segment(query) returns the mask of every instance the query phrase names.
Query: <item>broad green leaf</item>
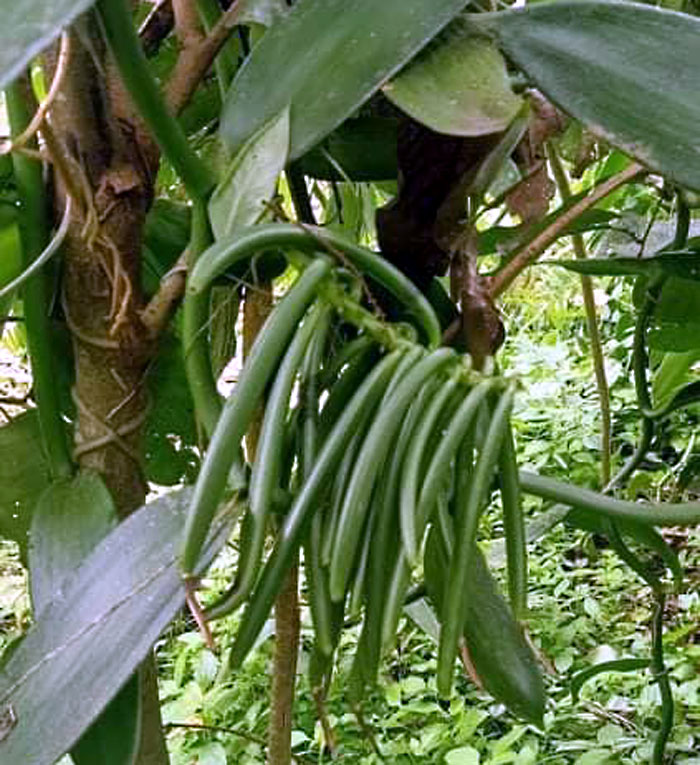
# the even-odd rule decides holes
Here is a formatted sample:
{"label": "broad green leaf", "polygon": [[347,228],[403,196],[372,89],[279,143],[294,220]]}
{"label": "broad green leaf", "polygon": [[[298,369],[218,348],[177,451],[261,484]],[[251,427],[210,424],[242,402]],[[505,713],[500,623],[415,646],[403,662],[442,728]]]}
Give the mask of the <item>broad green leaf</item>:
{"label": "broad green leaf", "polygon": [[514,94],[511,88],[503,58],[495,44],[484,36],[461,33],[457,21],[434,41],[394,78],[383,87],[383,92],[392,102],[419,122],[440,133],[463,136],[476,136],[503,131],[515,117],[522,104],[522,99]]}
{"label": "broad green leaf", "polygon": [[[184,604],[184,589],[178,563],[179,545],[191,491],[187,489],[159,498],[130,516],[108,535],[70,577],[50,604],[45,608],[0,673],[0,718],[12,717],[15,723],[0,736],[0,762],[50,765],[70,749],[142,661],[163,629]],[[209,539],[197,570],[202,571],[226,539],[230,526],[228,517],[220,520]]]}
{"label": "broad green leaf", "polygon": [[625,2],[565,1],[554,3],[538,3],[522,9],[471,17],[478,28],[493,33],[504,51],[549,98],[600,136],[648,166],[691,188],[700,189],[700,157],[698,138],[700,119],[700,100],[697,95],[700,66],[700,19],[646,5]]}
{"label": "broad green leaf", "polygon": [[137,670],[111,700],[99,717],[95,720],[71,749],[71,755],[74,765],[132,765],[139,742],[139,719],[141,715],[141,695],[140,674]]}
{"label": "broad green leaf", "polygon": [[285,17],[270,28],[239,71],[228,94],[222,114],[221,134],[228,147],[234,151],[286,106],[290,104],[290,159],[297,159],[336,127],[376,91],[466,6],[466,0],[434,0],[430,3],[413,3],[402,0],[355,0],[351,3],[341,0],[299,0]]}
{"label": "broad green leaf", "polygon": [[346,120],[319,144],[299,159],[299,165],[303,173],[312,177],[323,180],[379,181],[397,179],[397,142],[398,120],[393,118],[359,116]]}
{"label": "broad green leaf", "polygon": [[43,492],[37,502],[32,515],[29,540],[29,559],[31,594],[34,611],[38,614],[49,603],[67,575],[77,568],[102,539],[116,526],[117,516],[112,498],[100,477],[96,473],[84,472],[72,478],[52,482]]}
{"label": "broad green leaf", "polygon": [[30,410],[16,417],[11,423],[0,427],[0,493],[0,535],[17,542],[24,554],[27,548],[27,537],[32,511],[38,499],[49,483],[48,465],[43,451],[39,423],[36,411]]}
{"label": "broad green leaf", "polygon": [[146,218],[144,230],[144,243],[155,256],[157,273],[158,278],[162,277],[172,266],[187,246],[190,238],[191,220],[191,209],[188,205],[165,198],[160,198],[155,200]]}
{"label": "broad green leaf", "polygon": [[[32,600],[35,613],[39,614],[55,595],[65,580],[88,556],[97,545],[117,524],[117,514],[112,498],[100,477],[96,473],[83,472],[71,479],[57,481],[49,485],[39,499],[33,513],[30,534],[29,565]],[[138,744],[140,705],[139,679],[136,673],[127,683],[82,736],[71,752],[74,765],[131,765]]]}
{"label": "broad green leaf", "polygon": [[53,0],[49,3],[44,0],[26,0],[20,3],[6,3],[3,7],[3,23],[0,29],[0,88],[3,88],[21,73],[22,69],[60,34],[61,30],[68,25],[81,13],[92,5],[92,0]]}
{"label": "broad green leaf", "polygon": [[650,347],[664,351],[685,352],[700,348],[700,283],[682,278],[672,277],[666,280],[654,310],[652,324],[647,336]]}
{"label": "broad green leaf", "polygon": [[690,369],[700,358],[700,347],[684,353],[666,353],[658,366],[655,370],[652,384],[653,400],[656,407],[662,407],[680,389],[687,383],[691,381]]}
{"label": "broad green leaf", "polygon": [[257,131],[236,154],[219,185],[215,190],[209,202],[209,216],[216,239],[220,239],[231,234],[238,228],[257,223],[266,211],[265,203],[271,199],[275,191],[277,179],[286,164],[289,145],[289,109],[285,108]]}

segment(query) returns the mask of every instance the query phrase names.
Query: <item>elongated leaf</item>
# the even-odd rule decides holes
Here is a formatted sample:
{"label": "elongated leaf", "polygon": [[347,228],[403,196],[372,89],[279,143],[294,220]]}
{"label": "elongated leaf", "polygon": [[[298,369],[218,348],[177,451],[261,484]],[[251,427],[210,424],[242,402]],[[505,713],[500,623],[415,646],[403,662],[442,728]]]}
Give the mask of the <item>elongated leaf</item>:
{"label": "elongated leaf", "polygon": [[48,467],[42,447],[38,418],[35,411],[31,410],[17,417],[10,423],[0,428],[0,510],[0,534],[17,542],[24,553],[27,548],[27,535],[30,523],[31,513],[37,500],[49,483]]}
{"label": "elongated leaf", "polygon": [[255,224],[266,211],[264,203],[269,201],[274,193],[278,177],[286,165],[289,142],[289,108],[284,108],[280,113],[263,126],[251,137],[234,157],[221,182],[214,192],[209,203],[209,216],[215,236],[218,240],[230,234],[238,227]]}
{"label": "elongated leaf", "polygon": [[481,35],[459,34],[456,22],[382,89],[390,100],[415,119],[440,133],[465,136],[478,136],[504,130],[515,117],[523,101],[513,93],[507,74],[505,61],[494,43]]}
{"label": "elongated leaf", "polygon": [[[187,489],[155,500],[129,517],[105,538],[41,614],[0,674],[0,719],[15,721],[0,734],[0,762],[51,765],[70,748],[139,665],[164,627],[184,604],[184,589],[177,562],[184,516],[192,493]],[[199,567],[200,571],[211,559],[228,535],[229,523],[224,518],[209,539]]]}
{"label": "elongated leaf", "polygon": [[629,275],[642,275],[650,277],[663,276],[674,276],[693,281],[700,281],[700,252],[662,252],[650,257],[642,258],[625,257],[611,258],[593,258],[585,260],[565,261],[543,261],[543,263],[558,265],[573,271],[584,274],[601,276],[606,275],[622,276]]}
{"label": "elongated leaf", "polygon": [[688,15],[630,2],[603,2],[580,0],[537,4],[521,9],[475,17],[476,26],[494,33],[508,56],[531,77],[547,96],[599,135],[648,166],[691,188],[700,189],[700,156],[698,138],[700,119],[700,100],[697,96],[698,73],[700,69],[700,19]]}
{"label": "elongated leaf", "polygon": [[92,0],[53,0],[49,3],[44,0],[26,0],[20,3],[7,3],[3,5],[3,22],[0,28],[0,88],[3,88],[17,76],[27,64],[57,37],[63,28],[69,24],[81,13],[92,5]]}
{"label": "elongated leaf", "polygon": [[[30,535],[29,563],[32,600],[35,613],[39,613],[50,602],[65,580],[88,556],[97,545],[117,524],[117,514],[112,498],[100,477],[96,473],[83,472],[73,478],[52,483],[40,497],[33,514]],[[140,727],[140,698],[138,674],[135,674],[82,736],[71,752],[74,765],[131,765],[138,744]]]}
{"label": "elongated leaf", "polygon": [[405,64],[467,4],[465,0],[435,0],[429,3],[415,3],[402,0],[355,0],[351,3],[341,0],[299,0],[289,14],[270,28],[237,74],[226,100],[222,115],[221,134],[228,146],[235,150],[288,104],[291,108],[290,159],[298,158],[337,126]]}

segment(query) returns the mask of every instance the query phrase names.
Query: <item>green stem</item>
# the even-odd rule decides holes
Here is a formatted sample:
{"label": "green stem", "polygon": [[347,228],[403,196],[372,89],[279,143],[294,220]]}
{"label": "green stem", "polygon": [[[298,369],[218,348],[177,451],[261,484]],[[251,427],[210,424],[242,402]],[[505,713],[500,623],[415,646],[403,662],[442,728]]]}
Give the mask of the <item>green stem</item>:
{"label": "green stem", "polygon": [[674,708],[674,701],[668,673],[664,663],[663,648],[663,615],[665,603],[665,593],[659,592],[656,598],[655,612],[652,624],[652,670],[655,681],[659,689],[661,698],[661,724],[655,740],[652,758],[653,765],[663,765],[665,748],[673,726]]}
{"label": "green stem", "polygon": [[190,146],[180,125],[168,110],[155,79],[151,72],[134,28],[128,0],[98,0],[96,7],[104,27],[106,39],[121,75],[123,82],[139,113],[150,129],[161,150],[181,178],[192,200],[205,200],[215,185],[215,180],[207,167]]}
{"label": "green stem", "polygon": [[633,454],[630,458],[609,482],[605,487],[604,491],[609,491],[621,483],[629,477],[640,464],[649,450],[654,433],[654,421],[644,416],[641,421],[641,432],[638,444]]}
{"label": "green stem", "polygon": [[[601,485],[609,484],[611,472],[611,417],[610,394],[605,369],[604,357],[598,323],[592,281],[588,275],[581,274],[580,279],[595,375],[601,415]],[[556,151],[550,144],[548,150],[548,157],[563,203],[568,204],[573,197],[566,172]],[[580,234],[572,234],[572,243],[576,258],[583,260],[588,259],[584,237]]]}
{"label": "green stem", "polygon": [[661,700],[661,724],[656,736],[652,757],[652,765],[663,765],[666,745],[673,727],[674,701],[670,682],[664,660],[663,633],[663,616],[666,596],[661,582],[649,565],[642,560],[627,546],[614,522],[609,520],[607,532],[614,550],[644,581],[651,588],[655,603],[652,624],[651,668],[654,680],[659,689]]}
{"label": "green stem", "polygon": [[[211,437],[219,417],[222,405],[214,377],[208,339],[210,289],[196,294],[186,293],[183,305],[183,342],[187,378],[194,402],[197,419],[202,425],[207,436]],[[205,203],[197,202],[193,207],[191,237],[188,253],[188,270],[191,270],[200,254],[212,242]]]}
{"label": "green stem", "polygon": [[[44,274],[40,272],[28,279],[23,288],[24,315],[29,355],[42,438],[53,478],[68,477],[74,472],[65,426],[59,408],[57,378],[48,309],[47,286]],[[16,152],[12,157],[15,180],[21,201],[19,220],[24,264],[27,269],[44,250],[49,240],[48,200],[43,182],[41,164]],[[26,127],[34,112],[34,101],[28,79],[22,78],[6,88],[5,95],[12,136],[19,135]]]}
{"label": "green stem", "polygon": [[640,410],[643,416],[652,419],[657,419],[664,412],[654,410],[648,386],[647,373],[648,357],[646,351],[646,331],[664,282],[663,277],[648,286],[644,301],[638,316],[633,339],[633,369],[635,389]]}
{"label": "green stem", "polygon": [[552,501],[579,508],[616,519],[636,521],[643,524],[655,526],[671,526],[675,525],[690,526],[700,523],[700,502],[688,503],[643,503],[619,500],[597,492],[575,486],[565,482],[520,470],[519,475],[521,487],[524,492]]}

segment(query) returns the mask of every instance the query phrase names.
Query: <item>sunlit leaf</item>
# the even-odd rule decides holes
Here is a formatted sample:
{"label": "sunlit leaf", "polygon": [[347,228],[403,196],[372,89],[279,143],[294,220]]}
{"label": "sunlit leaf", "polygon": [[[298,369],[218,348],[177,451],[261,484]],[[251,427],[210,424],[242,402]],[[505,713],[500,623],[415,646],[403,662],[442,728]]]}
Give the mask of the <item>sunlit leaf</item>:
{"label": "sunlit leaf", "polygon": [[505,52],[547,96],[597,134],[651,168],[669,176],[682,185],[700,190],[700,142],[698,138],[700,119],[700,101],[697,97],[697,80],[700,69],[700,18],[629,2],[600,2],[581,0],[575,2],[537,3],[521,9],[472,17],[477,26],[494,34]]}
{"label": "sunlit leaf", "polygon": [[214,192],[209,203],[209,215],[215,237],[219,239],[231,234],[235,229],[256,223],[266,211],[265,203],[271,199],[275,191],[276,181],[286,164],[289,144],[289,109],[285,108],[255,133],[235,155],[221,182]]}
{"label": "sunlit leaf", "polygon": [[289,14],[269,29],[237,74],[225,103],[222,115],[221,134],[230,149],[236,149],[287,105],[291,106],[290,159],[296,159],[334,129],[406,63],[466,5],[465,0],[435,0],[430,3],[408,3],[403,0],[356,0],[350,4],[343,0],[299,0]]}
{"label": "sunlit leaf", "polygon": [[418,121],[438,132],[452,135],[475,136],[503,131],[515,117],[522,103],[522,99],[513,93],[507,74],[505,62],[497,47],[484,36],[459,33],[458,21],[432,43],[382,89],[385,95],[398,106]]}

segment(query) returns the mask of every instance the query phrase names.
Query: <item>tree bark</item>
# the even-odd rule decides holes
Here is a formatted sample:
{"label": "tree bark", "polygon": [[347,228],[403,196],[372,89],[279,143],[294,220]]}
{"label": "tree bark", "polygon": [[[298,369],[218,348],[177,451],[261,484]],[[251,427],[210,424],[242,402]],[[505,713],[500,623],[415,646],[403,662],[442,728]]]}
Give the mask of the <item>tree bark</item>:
{"label": "tree bark", "polygon": [[[73,397],[76,406],[75,457],[80,466],[100,472],[123,518],[145,502],[146,485],[141,468],[141,441],[148,404],[144,377],[155,346],[141,321],[140,260],[142,229],[153,192],[157,154],[132,110],[89,16],[81,18],[71,33],[70,56],[59,94],[51,108],[52,151],[56,173],[56,209],[63,207],[68,188],[81,197],[64,246],[61,294],[64,317],[72,338],[75,374]],[[153,659],[147,660],[141,670],[143,717],[137,765],[166,765],[168,757],[162,732],[155,665]]]}

